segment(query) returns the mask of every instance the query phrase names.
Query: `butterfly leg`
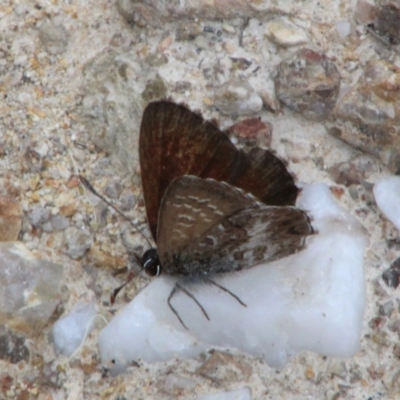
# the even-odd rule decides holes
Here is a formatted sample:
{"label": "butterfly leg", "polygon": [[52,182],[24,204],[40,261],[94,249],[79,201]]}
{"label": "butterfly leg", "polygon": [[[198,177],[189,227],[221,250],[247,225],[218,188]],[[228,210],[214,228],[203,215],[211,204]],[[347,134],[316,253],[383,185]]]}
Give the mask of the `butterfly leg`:
{"label": "butterfly leg", "polygon": [[247,307],[247,305],[236,295],[228,289],[221,285],[220,285],[214,281],[208,278],[205,278],[205,282],[206,281],[210,283],[211,283],[219,288],[229,294],[234,298],[242,305],[245,307]]}
{"label": "butterfly leg", "polygon": [[180,290],[182,291],[196,303],[201,310],[204,315],[207,319],[207,320],[211,320],[210,319],[207,313],[204,308],[200,303],[195,297],[195,296],[182,286],[177,283],[176,283],[169,296],[167,302],[170,308],[177,317],[180,322],[184,328],[188,330],[187,326],[183,323],[183,321],[174,307],[172,306],[171,301],[172,298],[177,291]]}

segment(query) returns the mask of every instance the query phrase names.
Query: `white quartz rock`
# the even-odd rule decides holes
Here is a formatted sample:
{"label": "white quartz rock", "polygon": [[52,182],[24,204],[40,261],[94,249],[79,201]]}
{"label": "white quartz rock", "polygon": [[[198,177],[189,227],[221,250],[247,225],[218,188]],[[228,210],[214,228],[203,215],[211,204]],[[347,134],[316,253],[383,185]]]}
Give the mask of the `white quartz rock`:
{"label": "white quartz rock", "polygon": [[377,204],[380,210],[385,216],[389,220],[395,225],[398,230],[400,230],[400,176],[392,176],[382,180],[374,185],[373,191],[375,198]]}
{"label": "white quartz rock", "polygon": [[70,313],[60,318],[54,325],[52,330],[53,340],[56,351],[69,357],[77,350],[84,340],[94,327],[94,321],[96,313],[96,305],[94,301],[85,304],[79,303],[72,309]]}
{"label": "white quartz rock", "polygon": [[59,301],[59,291],[63,270],[62,266],[42,259],[36,258],[30,250],[21,242],[0,242],[0,325],[4,324],[9,328],[16,331],[23,332],[28,335],[34,335],[41,331],[51,316]]}
{"label": "white quartz rock", "polygon": [[275,262],[256,266],[247,270],[218,277],[214,280],[228,289],[246,303],[247,307],[240,305],[232,296],[212,285],[198,284],[187,286],[208,313],[210,320],[206,320],[198,306],[181,291],[172,298],[172,303],[189,329],[184,329],[167,304],[167,300],[176,280],[167,276],[158,277],[149,285],[102,330],[99,337],[99,346],[103,365],[110,368],[113,374],[122,372],[133,360],[142,359],[149,362],[165,360],[175,357],[192,357],[211,347],[233,347],[265,359],[270,366],[283,367],[291,355],[303,350],[314,351],[326,355],[345,357],[351,356],[359,350],[363,314],[365,306],[365,287],[363,269],[363,250],[368,243],[363,226],[351,215],[336,204],[327,186],[318,184],[306,187],[298,199],[298,206],[308,211],[314,227],[319,233],[307,239],[306,249],[298,253]]}

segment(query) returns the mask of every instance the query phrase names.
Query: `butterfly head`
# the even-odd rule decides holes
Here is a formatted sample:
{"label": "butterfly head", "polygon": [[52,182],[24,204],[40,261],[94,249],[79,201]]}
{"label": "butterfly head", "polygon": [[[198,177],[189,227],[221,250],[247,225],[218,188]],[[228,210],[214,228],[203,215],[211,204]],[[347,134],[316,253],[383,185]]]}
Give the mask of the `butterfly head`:
{"label": "butterfly head", "polygon": [[149,248],[143,255],[141,259],[141,264],[146,274],[153,277],[160,275],[162,270],[157,250],[154,248]]}

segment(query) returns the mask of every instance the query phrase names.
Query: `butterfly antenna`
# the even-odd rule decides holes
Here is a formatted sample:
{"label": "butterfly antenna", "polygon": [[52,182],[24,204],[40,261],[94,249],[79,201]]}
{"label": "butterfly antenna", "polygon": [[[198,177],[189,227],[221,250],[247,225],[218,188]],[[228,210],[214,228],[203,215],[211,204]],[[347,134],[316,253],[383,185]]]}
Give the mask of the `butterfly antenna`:
{"label": "butterfly antenna", "polygon": [[208,278],[205,278],[205,282],[206,281],[214,285],[220,289],[224,291],[229,294],[239,302],[242,306],[247,307],[247,305],[236,295],[228,289],[225,287]]}
{"label": "butterfly antenna", "polygon": [[145,239],[150,248],[154,248],[153,247],[148,239],[136,225],[123,213],[115,206],[97,191],[83,175],[78,175],[79,178],[84,187],[98,197],[121,216],[130,223],[133,228]]}
{"label": "butterfly antenna", "polygon": [[177,283],[176,283],[169,296],[167,302],[170,308],[177,317],[180,322],[184,328],[188,330],[187,326],[184,323],[179,314],[173,306],[172,307],[171,300],[172,298],[177,291],[180,290],[182,291],[196,303],[201,310],[203,314],[206,318],[207,320],[211,320],[210,319],[207,313],[204,308],[200,303],[195,297],[195,296],[186,289]]}

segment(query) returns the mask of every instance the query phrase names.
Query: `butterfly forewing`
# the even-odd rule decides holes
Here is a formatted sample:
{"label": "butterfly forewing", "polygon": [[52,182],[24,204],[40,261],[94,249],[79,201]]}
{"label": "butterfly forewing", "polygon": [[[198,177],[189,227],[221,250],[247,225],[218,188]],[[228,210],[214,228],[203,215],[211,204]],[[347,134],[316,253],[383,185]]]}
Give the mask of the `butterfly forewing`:
{"label": "butterfly forewing", "polygon": [[140,133],[139,154],[142,173],[142,182],[148,222],[154,239],[156,240],[158,213],[165,192],[175,178],[185,175],[191,175],[227,182],[252,194],[265,203],[271,205],[293,205],[295,201],[298,191],[291,176],[282,162],[269,151],[255,148],[249,155],[244,153],[233,145],[227,135],[214,125],[183,106],[166,101],[157,101],[149,104],[144,111],[142,121]]}
{"label": "butterfly forewing", "polygon": [[194,276],[233,271],[248,268],[265,261],[270,261],[291,254],[303,248],[305,237],[313,233],[308,217],[303,211],[293,207],[275,207],[267,206],[241,190],[228,184],[210,179],[202,179],[191,176],[183,176],[174,180],[166,192],[160,209],[157,241],[160,260],[164,270],[170,274]]}
{"label": "butterfly forewing", "polygon": [[145,110],[143,115],[140,134],[140,162],[142,173],[146,178],[142,182],[148,220],[153,237],[156,238],[158,212],[165,192],[174,178],[185,175],[201,176],[203,170],[207,170],[207,175],[216,179],[221,179],[226,176],[236,163],[238,156],[234,147],[227,136],[220,133],[219,129],[199,116],[184,107],[168,102],[162,101],[149,104]]}

